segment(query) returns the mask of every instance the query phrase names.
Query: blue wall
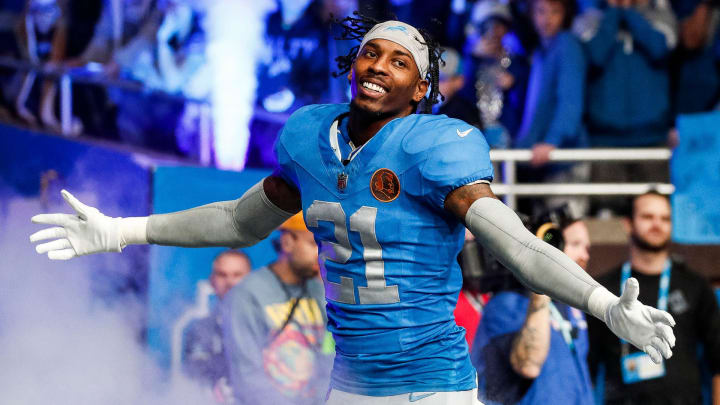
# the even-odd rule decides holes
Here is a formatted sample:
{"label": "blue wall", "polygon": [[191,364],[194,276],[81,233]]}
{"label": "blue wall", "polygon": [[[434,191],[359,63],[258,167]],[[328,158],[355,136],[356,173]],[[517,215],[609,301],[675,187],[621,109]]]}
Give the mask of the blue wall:
{"label": "blue wall", "polygon": [[[178,318],[194,301],[197,282],[208,278],[212,259],[224,249],[220,248],[205,248],[199,249],[152,246],[150,279],[148,327],[148,343],[162,365],[168,366],[170,361],[170,334],[172,326]],[[246,170],[242,172],[230,172],[204,168],[176,167],[159,167],[154,171],[153,186],[154,213],[164,213],[181,210],[217,201],[237,199],[248,189],[271,172],[266,170]],[[274,260],[276,256],[270,241],[275,235],[257,245],[243,250],[249,255],[255,268],[265,265]]]}

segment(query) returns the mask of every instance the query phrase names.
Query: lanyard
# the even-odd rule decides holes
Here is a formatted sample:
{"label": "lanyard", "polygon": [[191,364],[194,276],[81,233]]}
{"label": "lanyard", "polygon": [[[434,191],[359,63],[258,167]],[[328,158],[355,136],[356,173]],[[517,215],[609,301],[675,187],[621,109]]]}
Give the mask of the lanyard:
{"label": "lanyard", "polygon": [[[670,282],[671,269],[672,265],[670,260],[668,258],[665,263],[663,272],[661,274],[659,285],[657,309],[664,311],[667,311],[668,297]],[[622,267],[621,272],[621,276],[620,293],[623,294],[626,281],[630,278],[631,272],[631,267],[630,262],[625,262]],[[621,351],[622,349],[623,356],[629,354],[629,346],[626,341],[620,339],[622,344]]]}
{"label": "lanyard", "polygon": [[[287,303],[294,299],[293,303],[289,311],[286,319],[280,328],[275,331],[270,338],[267,346],[270,346],[279,336],[291,322],[296,324],[301,336],[310,348],[316,353],[319,345],[323,343],[317,338],[315,331],[312,332],[318,341],[314,344],[309,340],[305,334],[303,325],[293,318],[301,300],[305,298],[308,295],[307,286],[308,279],[303,281],[301,293],[297,297],[293,297],[286,284],[282,282],[275,272],[270,267],[270,272],[273,274],[286,295]],[[317,319],[314,306],[309,304],[308,306],[312,314],[313,321]]]}
{"label": "lanyard", "polygon": [[[665,263],[663,271],[660,278],[659,287],[657,308],[663,311],[667,311],[667,303],[670,283],[671,267],[671,262],[668,258]],[[623,293],[626,281],[630,278],[631,270],[630,262],[625,262],[622,267],[621,276],[620,293]]]}
{"label": "lanyard", "polygon": [[572,337],[572,329],[573,327],[570,321],[565,319],[555,305],[551,301],[549,305],[550,310],[550,314],[553,319],[557,322],[560,328],[562,336],[567,344],[571,350],[574,350],[574,343]]}

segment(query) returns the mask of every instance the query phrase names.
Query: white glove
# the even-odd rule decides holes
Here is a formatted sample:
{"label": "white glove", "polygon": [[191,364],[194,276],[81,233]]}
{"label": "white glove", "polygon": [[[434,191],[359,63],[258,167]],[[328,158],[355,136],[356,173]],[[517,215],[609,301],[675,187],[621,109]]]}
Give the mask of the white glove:
{"label": "white glove", "polygon": [[666,360],[672,356],[671,348],[675,346],[675,338],[672,328],[675,324],[673,317],[667,312],[645,305],[638,301],[639,289],[638,281],[634,278],[629,278],[625,284],[624,292],[620,298],[608,305],[605,311],[605,322],[611,331],[621,338],[648,354],[655,363],[661,363],[663,356]]}
{"label": "white glove", "polygon": [[[31,218],[31,222],[56,226],[38,231],[30,236],[30,241],[35,242],[47,239],[56,239],[49,242],[37,245],[35,250],[40,254],[47,253],[49,259],[56,260],[66,260],[79,256],[102,252],[119,252],[129,243],[143,243],[146,218],[113,218],[106,216],[96,209],[82,203],[64,189],[61,193],[67,203],[75,210],[76,214],[40,214]],[[123,229],[127,235],[142,235],[127,243],[123,233]]]}

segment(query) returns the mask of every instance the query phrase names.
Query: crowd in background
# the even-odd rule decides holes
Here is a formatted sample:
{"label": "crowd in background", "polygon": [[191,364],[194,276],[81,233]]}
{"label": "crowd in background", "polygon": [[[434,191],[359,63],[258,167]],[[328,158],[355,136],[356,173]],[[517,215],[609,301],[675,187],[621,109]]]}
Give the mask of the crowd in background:
{"label": "crowd in background", "polygon": [[[519,179],[551,182],[585,180],[591,175],[588,166],[547,165],[552,149],[597,146],[646,147],[676,144],[678,135],[672,130],[675,115],[712,110],[718,101],[720,45],[717,27],[720,16],[716,3],[704,0],[447,0],[430,2],[415,0],[277,0],[276,9],[268,14],[265,29],[266,44],[257,69],[256,118],[251,126],[254,139],[248,154],[248,166],[271,167],[275,164],[270,146],[286,115],[305,104],[348,101],[345,78],[334,78],[335,58],[355,45],[336,41],[330,15],[342,17],[356,10],[380,20],[393,16],[430,31],[446,49],[441,85],[446,100],[435,110],[463,119],[483,129],[492,148],[533,148],[530,170],[521,170]],[[45,72],[68,68],[77,76],[100,77],[105,81],[116,80],[116,85],[97,85],[79,80],[74,83],[72,131],[190,156],[196,156],[199,107],[213,89],[207,56],[206,25],[209,0],[3,0],[0,16],[0,56],[44,66]],[[5,68],[0,70],[0,119],[59,131],[57,81],[51,76]],[[632,172],[638,181],[661,180],[653,167]],[[606,170],[594,170],[592,175],[601,181],[618,180],[603,177]],[[139,84],[137,88],[117,84],[118,79]],[[238,53],[243,51],[242,41],[238,39]]]}
{"label": "crowd in background", "polygon": [[[265,28],[266,48],[257,67],[258,86],[248,166],[272,168],[275,164],[271,146],[287,115],[306,104],[349,101],[346,79],[334,77],[335,58],[355,46],[335,40],[330,14],[341,17],[356,9],[379,20],[391,16],[426,29],[446,48],[439,86],[445,98],[434,111],[462,119],[482,129],[492,148],[532,148],[533,160],[518,171],[520,181],[564,182],[583,181],[640,181],[667,181],[667,167],[626,165],[623,170],[604,170],[602,165],[549,164],[549,154],[554,148],[674,146],[678,139],[673,127],[675,115],[716,109],[720,92],[719,4],[702,0],[447,0],[277,0],[277,9],[268,15]],[[207,0],[0,0],[0,61],[22,61],[43,71],[19,70],[0,64],[0,121],[60,132],[58,83],[53,72],[69,72],[74,76],[71,132],[192,157],[196,155],[199,116],[213,89],[208,63]],[[219,402],[262,397],[266,388],[299,396],[295,403],[320,403],[324,393],[309,381],[325,379],[332,348],[319,320],[325,321],[322,294],[317,294],[318,279],[296,275],[284,260],[304,254],[312,239],[296,241],[286,229],[284,242],[277,246],[281,260],[248,276],[255,293],[264,293],[260,308],[243,312],[244,319],[215,311],[202,329],[211,335],[190,333],[184,353],[188,375],[207,380]],[[555,333],[554,345],[573,354],[588,352],[585,319],[570,309],[562,307]],[[515,331],[485,331],[476,339],[494,350],[512,350]],[[244,329],[239,320],[251,325],[252,336],[239,336],[226,354],[221,347],[223,315],[226,328]],[[473,335],[487,300],[465,289],[460,301],[473,310]],[[609,370],[609,399],[619,391],[620,363],[614,358]],[[536,376],[515,381],[519,397],[527,395]],[[577,368],[583,396],[589,396],[587,366]],[[511,302],[522,316],[529,304],[525,292]],[[295,352],[298,369],[287,369],[282,355]],[[677,295],[669,310],[675,314],[686,313]],[[575,200],[575,215],[588,212],[587,201]],[[225,306],[251,295],[230,292]],[[228,356],[244,360],[212,369]],[[531,297],[541,303],[550,317],[548,297]],[[621,351],[621,343],[612,337],[614,357]],[[247,390],[239,381],[260,381]],[[694,361],[696,357],[676,356],[676,360]],[[247,268],[246,258],[234,257]],[[685,350],[694,356],[695,344]],[[238,39],[238,52],[243,52],[242,40]],[[262,318],[263,310],[276,316]]]}
{"label": "crowd in background", "polygon": [[[83,133],[173,152],[177,150],[174,134],[183,128],[181,122],[191,117],[194,102],[185,100],[205,100],[211,89],[206,60],[204,16],[200,3],[174,0],[107,0],[87,1],[29,0],[25,1],[5,1],[2,14],[4,23],[0,29],[0,56],[41,66],[45,73],[70,71],[74,78],[85,78],[89,80],[75,80],[73,86],[73,113],[71,134]],[[0,74],[2,113],[5,119],[59,133],[57,81],[52,75],[44,76],[36,72],[4,68]],[[105,83],[114,82],[118,85],[93,84],[91,78]]]}
{"label": "crowd in background", "polygon": [[[601,284],[616,295],[622,295],[621,287],[630,276],[639,280],[641,302],[667,310],[675,319],[673,357],[656,365],[644,353],[617,338],[604,323],[558,301],[527,289],[468,232],[458,261],[464,277],[454,314],[456,324],[465,328],[465,338],[477,375],[479,399],[486,404],[509,404],[644,405],[691,405],[720,404],[720,311],[710,283],[687,266],[681,257],[671,253],[670,238],[672,224],[670,199],[653,191],[633,198],[630,213],[623,223],[629,239],[627,260],[597,279]],[[333,337],[326,331],[325,299],[319,274],[317,245],[299,213],[280,227],[281,236],[273,242],[278,256],[275,261],[252,271],[248,256],[236,250],[224,251],[213,260],[209,280],[220,301],[206,317],[197,319],[184,328],[181,361],[183,373],[204,387],[210,403],[236,404],[281,403],[299,405],[319,405],[324,403],[334,349]],[[591,240],[587,222],[572,216],[567,206],[536,216],[522,218],[527,227],[544,241],[562,250],[583,269],[589,267]]]}

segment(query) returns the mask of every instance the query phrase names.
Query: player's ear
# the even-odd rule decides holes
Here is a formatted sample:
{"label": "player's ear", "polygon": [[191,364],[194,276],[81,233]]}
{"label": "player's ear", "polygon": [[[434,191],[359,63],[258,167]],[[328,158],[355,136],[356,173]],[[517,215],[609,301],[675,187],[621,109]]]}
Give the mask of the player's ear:
{"label": "player's ear", "polygon": [[429,82],[426,80],[418,80],[416,90],[413,96],[413,100],[418,103],[423,99],[427,93],[429,85]]}
{"label": "player's ear", "polygon": [[350,85],[352,81],[352,69],[349,70],[351,71],[349,71],[347,76],[348,82]]}

